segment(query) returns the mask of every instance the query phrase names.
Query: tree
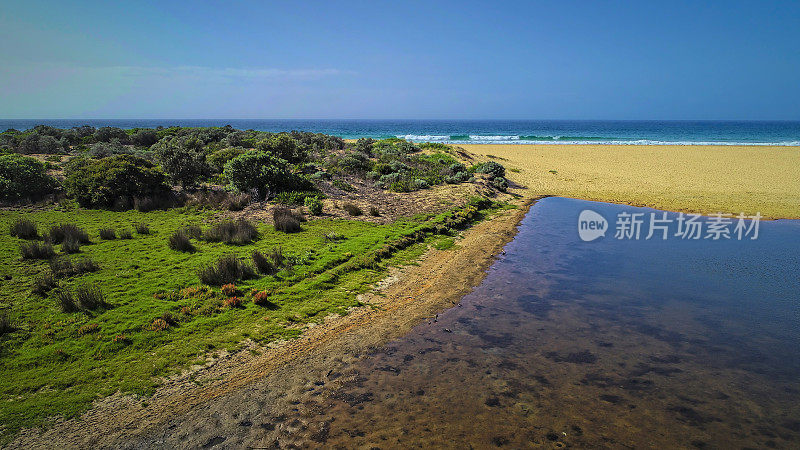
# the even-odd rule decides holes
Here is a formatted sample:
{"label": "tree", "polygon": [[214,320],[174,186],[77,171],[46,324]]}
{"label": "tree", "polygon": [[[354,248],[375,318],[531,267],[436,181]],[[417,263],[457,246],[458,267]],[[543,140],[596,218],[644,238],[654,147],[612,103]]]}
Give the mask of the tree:
{"label": "tree", "polygon": [[224,174],[232,186],[241,192],[247,192],[255,190],[261,199],[285,190],[297,190],[308,189],[311,185],[308,181],[291,172],[289,163],[284,159],[280,158],[269,152],[263,151],[251,151],[230,160],[225,166]]}
{"label": "tree", "polygon": [[210,168],[206,160],[206,156],[202,149],[202,143],[193,138],[186,138],[174,137],[162,139],[151,148],[156,159],[173,182],[185,187],[196,185],[200,178],[210,174]]}
{"label": "tree", "polygon": [[65,168],[65,185],[67,194],[77,199],[81,205],[91,207],[110,207],[120,200],[132,200],[136,198],[157,198],[166,196],[170,190],[166,182],[166,175],[152,163],[142,158],[123,154],[100,159],[89,159],[77,158],[70,161]]}
{"label": "tree", "polygon": [[55,191],[58,186],[57,181],[51,176],[47,174],[47,165],[33,158],[14,154],[0,156],[0,200],[7,201],[16,201],[24,199],[37,200]]}

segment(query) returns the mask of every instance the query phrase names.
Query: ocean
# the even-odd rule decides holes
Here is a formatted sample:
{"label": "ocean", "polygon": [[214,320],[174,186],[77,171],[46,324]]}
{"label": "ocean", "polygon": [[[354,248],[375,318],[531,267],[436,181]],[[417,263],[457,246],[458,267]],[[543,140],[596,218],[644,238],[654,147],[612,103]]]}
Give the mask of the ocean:
{"label": "ocean", "polygon": [[295,130],[325,133],[350,139],[364,137],[379,138],[398,137],[417,142],[438,142],[456,144],[581,144],[658,145],[680,144],[689,145],[783,145],[800,146],[800,121],[593,121],[543,120],[321,120],[295,119],[277,120],[243,119],[58,119],[53,120],[5,119],[0,121],[0,130],[12,128],[22,130],[41,124],[64,128],[83,125],[129,128],[179,125],[184,126],[219,126],[230,125],[236,128],[275,132]]}

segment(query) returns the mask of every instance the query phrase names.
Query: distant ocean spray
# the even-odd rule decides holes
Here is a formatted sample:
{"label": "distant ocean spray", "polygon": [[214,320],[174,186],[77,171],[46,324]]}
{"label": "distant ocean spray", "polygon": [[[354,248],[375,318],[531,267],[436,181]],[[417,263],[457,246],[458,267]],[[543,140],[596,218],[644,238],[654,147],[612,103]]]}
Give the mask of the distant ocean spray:
{"label": "distant ocean spray", "polygon": [[651,145],[683,144],[690,145],[783,145],[800,146],[800,122],[796,121],[516,121],[494,120],[292,120],[226,119],[126,119],[100,120],[96,119],[18,120],[0,120],[0,130],[11,128],[23,130],[41,124],[64,128],[83,125],[129,128],[179,125],[184,126],[219,126],[230,125],[236,128],[275,132],[295,130],[325,133],[348,138],[370,137],[375,138],[398,137],[417,142],[423,141],[462,144],[584,144]]}

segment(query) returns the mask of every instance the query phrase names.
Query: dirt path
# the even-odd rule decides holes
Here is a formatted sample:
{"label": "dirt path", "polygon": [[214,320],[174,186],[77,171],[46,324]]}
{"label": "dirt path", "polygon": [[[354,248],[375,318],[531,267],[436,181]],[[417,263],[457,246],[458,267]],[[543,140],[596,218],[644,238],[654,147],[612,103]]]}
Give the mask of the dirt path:
{"label": "dirt path", "polygon": [[401,336],[424,319],[455,303],[484,279],[485,271],[505,244],[516,234],[517,227],[533,200],[519,200],[520,208],[504,211],[466,231],[453,249],[442,251],[431,249],[418,264],[395,270],[371,293],[363,296],[364,307],[354,309],[347,316],[327,318],[326,323],[310,328],[297,340],[274,343],[267,348],[255,346],[232,354],[224,354],[204,367],[167,380],[152,397],[138,398],[128,395],[116,395],[98,401],[92,409],[78,418],[55,423],[44,431],[37,429],[23,430],[11,444],[10,448],[54,448],[120,447],[127,448],[178,447],[229,448],[299,445],[323,441],[329,425],[322,417],[284,418],[304,402],[307,410],[314,411],[313,387],[346,381],[347,375],[337,370],[378,348],[391,339]]}

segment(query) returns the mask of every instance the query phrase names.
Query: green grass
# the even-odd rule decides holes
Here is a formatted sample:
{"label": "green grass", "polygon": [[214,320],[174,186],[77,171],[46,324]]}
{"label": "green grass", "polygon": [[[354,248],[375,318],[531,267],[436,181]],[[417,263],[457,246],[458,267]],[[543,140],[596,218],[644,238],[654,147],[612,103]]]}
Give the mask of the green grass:
{"label": "green grass", "polygon": [[[480,219],[485,213],[473,207],[432,216],[421,216],[387,225],[347,220],[318,220],[305,223],[300,233],[286,234],[275,231],[271,225],[258,224],[259,238],[252,244],[235,246],[191,239],[197,251],[189,254],[168,249],[167,240],[178,228],[188,225],[208,226],[217,221],[211,212],[180,210],[147,212],[114,212],[94,210],[0,212],[0,311],[13,320],[16,330],[0,337],[0,421],[3,425],[0,443],[8,440],[19,428],[44,424],[53,415],[72,417],[89,408],[92,401],[118,391],[146,395],[156,388],[158,377],[174,373],[219,348],[234,349],[247,338],[262,342],[299,335],[297,324],[319,321],[328,313],[346,314],[348,308],[358,305],[355,296],[383,277],[388,266],[413,262],[427,246],[462,225]],[[55,290],[43,296],[32,293],[34,278],[50,269],[47,261],[20,260],[18,246],[23,241],[8,234],[11,223],[23,216],[35,222],[44,233],[53,224],[74,223],[86,229],[92,242],[81,247],[81,253],[68,258],[91,258],[99,264],[99,270],[61,280],[62,287],[71,290],[80,285],[94,284],[101,289],[110,308],[65,314],[58,308]],[[193,295],[179,293],[182,288],[200,285],[196,270],[230,252],[248,258],[253,250],[267,251],[279,245],[295,266],[279,273],[237,283],[245,298],[243,308],[225,308],[219,289]],[[100,240],[98,233],[101,228],[133,229],[136,223],[148,223],[151,234],[133,234],[132,239]],[[254,305],[247,295],[253,289],[270,291],[273,308]],[[168,317],[175,324],[156,332],[154,319]],[[333,241],[323,238],[329,232],[343,237]]]}

